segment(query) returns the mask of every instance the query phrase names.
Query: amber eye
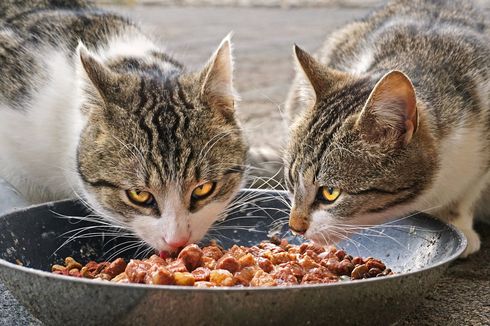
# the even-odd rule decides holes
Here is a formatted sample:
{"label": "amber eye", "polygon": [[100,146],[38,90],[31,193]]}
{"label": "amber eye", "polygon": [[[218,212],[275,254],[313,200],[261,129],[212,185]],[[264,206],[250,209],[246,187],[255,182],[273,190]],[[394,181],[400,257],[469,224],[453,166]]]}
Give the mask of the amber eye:
{"label": "amber eye", "polygon": [[338,188],[334,187],[329,187],[325,186],[320,188],[318,194],[318,198],[322,201],[328,203],[332,203],[340,196],[341,192],[342,191]]}
{"label": "amber eye", "polygon": [[154,202],[154,198],[152,194],[146,191],[134,190],[133,188],[132,190],[128,190],[127,189],[126,194],[129,200],[133,203],[140,206],[148,206],[153,204]]}
{"label": "amber eye", "polygon": [[193,190],[191,197],[196,200],[200,200],[204,199],[210,195],[211,195],[215,188],[216,184],[215,182],[207,182],[205,183],[200,185]]}

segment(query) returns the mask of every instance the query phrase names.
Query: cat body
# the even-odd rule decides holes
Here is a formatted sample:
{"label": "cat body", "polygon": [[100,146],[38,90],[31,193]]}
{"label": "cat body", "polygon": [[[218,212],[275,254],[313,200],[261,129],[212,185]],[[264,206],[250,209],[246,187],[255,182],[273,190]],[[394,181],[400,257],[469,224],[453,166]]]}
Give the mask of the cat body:
{"label": "cat body", "polygon": [[240,186],[246,150],[240,127],[234,116],[235,95],[232,83],[232,63],[230,39],[226,38],[201,72],[187,72],[183,65],[163,51],[131,21],[109,12],[98,9],[83,1],[43,0],[5,1],[0,5],[0,160],[0,177],[4,178],[32,203],[73,197],[77,194],[102,215],[121,227],[135,233],[156,249],[168,250],[200,239],[214,220],[221,214]]}
{"label": "cat body", "polygon": [[295,120],[286,157],[286,178],[295,201],[289,224],[307,236],[320,241],[341,237],[355,226],[368,226],[415,211],[426,211],[452,223],[464,232],[469,241],[466,255],[479,249],[480,241],[473,228],[473,217],[477,209],[481,215],[490,214],[490,200],[488,188],[490,184],[490,36],[484,17],[467,1],[413,0],[390,1],[387,6],[363,20],[351,24],[332,34],[315,58],[296,47],[299,73],[289,95],[287,107],[291,120]]}

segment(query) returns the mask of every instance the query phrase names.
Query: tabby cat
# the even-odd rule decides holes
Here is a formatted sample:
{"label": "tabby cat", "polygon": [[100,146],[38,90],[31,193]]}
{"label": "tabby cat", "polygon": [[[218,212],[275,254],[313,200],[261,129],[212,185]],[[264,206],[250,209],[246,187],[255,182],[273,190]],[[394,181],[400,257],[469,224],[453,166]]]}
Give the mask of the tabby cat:
{"label": "tabby cat", "polygon": [[135,233],[157,250],[171,250],[200,239],[234,196],[241,185],[246,148],[240,127],[235,117],[235,94],[232,81],[233,64],[229,37],[225,38],[204,68],[197,72],[188,72],[181,64],[159,48],[134,24],[125,18],[93,7],[83,1],[55,0],[7,1],[0,3],[0,176],[8,181],[33,203],[69,197],[79,193],[92,207],[115,223]]}
{"label": "tabby cat", "polygon": [[293,206],[289,222],[293,230],[319,242],[334,241],[363,226],[377,224],[395,216],[401,216],[417,210],[430,212],[459,228],[469,240],[465,255],[479,251],[480,239],[472,227],[475,211],[488,215],[490,210],[490,45],[489,30],[483,15],[468,1],[418,0],[399,0],[390,2],[383,8],[364,19],[350,24],[333,34],[315,58],[296,46],[294,50],[299,72],[288,98],[287,110],[294,121],[285,159],[287,187],[293,195]]}

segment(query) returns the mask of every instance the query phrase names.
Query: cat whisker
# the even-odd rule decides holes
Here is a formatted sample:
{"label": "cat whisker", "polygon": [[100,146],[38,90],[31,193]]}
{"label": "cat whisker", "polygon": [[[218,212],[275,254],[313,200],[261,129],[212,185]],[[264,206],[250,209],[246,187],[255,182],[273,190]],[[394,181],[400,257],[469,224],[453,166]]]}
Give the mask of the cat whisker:
{"label": "cat whisker", "polygon": [[[215,238],[223,238],[229,240],[231,242],[235,242],[235,239],[228,237],[223,234],[218,230],[209,230],[207,235],[206,238],[210,237]],[[216,234],[214,237],[213,234]]]}
{"label": "cat whisker", "polygon": [[59,218],[67,219],[71,221],[75,220],[74,224],[79,222],[88,221],[93,223],[97,223],[99,225],[103,225],[121,229],[125,230],[129,230],[129,226],[122,222],[118,221],[107,221],[108,219],[107,218],[103,219],[99,216],[90,214],[85,216],[79,217],[81,216],[71,216],[60,214],[54,211],[50,211]]}
{"label": "cat whisker", "polygon": [[286,114],[282,108],[283,107],[285,107],[286,102],[284,101],[281,103],[279,103],[275,101],[266,94],[264,93],[260,94],[278,109],[278,111],[281,118],[282,124],[283,122],[283,127],[287,129],[287,128],[289,124],[289,119],[286,115]]}
{"label": "cat whisker", "polygon": [[[97,230],[101,231],[97,234],[106,235],[132,235],[132,233],[128,232],[121,232],[121,229],[117,228],[112,228],[108,226],[96,225],[98,226],[91,226],[83,227],[67,231],[61,234],[60,237],[68,236],[72,234],[82,230],[83,231]],[[103,228],[108,228],[106,229]]]}
{"label": "cat whisker", "polygon": [[[358,231],[353,233],[356,234],[360,236],[365,237],[371,241],[370,237],[387,238],[398,245],[402,248],[407,249],[407,245],[403,244],[394,237],[388,235],[382,231],[374,228],[365,228]],[[375,233],[373,234],[365,233],[367,232]]]}
{"label": "cat whisker", "polygon": [[245,220],[250,219],[255,220],[259,217],[262,217],[260,216],[255,216],[252,215],[248,216],[240,216],[228,219],[225,221],[220,221],[214,224],[214,225],[218,225],[223,224],[223,222],[229,223],[230,222],[234,221]]}
{"label": "cat whisker", "polygon": [[285,189],[283,184],[282,184],[276,179],[278,175],[283,171],[279,170],[273,176],[269,177],[267,177],[253,176],[251,187],[254,187],[254,185],[259,184],[263,186],[264,185],[269,188],[273,190],[278,190],[278,188],[283,191],[287,189]]}
{"label": "cat whisker", "polygon": [[259,233],[263,233],[265,232],[261,230],[257,230],[249,227],[229,226],[214,226],[216,227],[212,227],[208,230],[214,231],[223,230],[238,230],[250,232]]}
{"label": "cat whisker", "polygon": [[[113,259],[122,255],[122,253],[123,253],[132,249],[141,247],[145,245],[146,244],[141,242],[143,241],[129,241],[122,244],[127,245],[127,246],[121,248],[110,255],[107,259],[108,261],[112,261]],[[110,253],[111,250],[106,253],[106,254]]]}
{"label": "cat whisker", "polygon": [[349,243],[350,243],[356,247],[357,253],[357,255],[360,255],[360,249],[361,247],[365,249],[367,252],[371,253],[371,250],[363,244],[355,240],[340,232],[333,230],[329,230],[332,234],[336,236],[340,239],[348,242]]}
{"label": "cat whisker", "polygon": [[54,255],[62,248],[68,244],[78,239],[81,239],[95,237],[114,236],[118,237],[132,235],[131,233],[123,232],[100,232],[84,233],[84,232],[93,230],[95,227],[84,227],[68,231],[60,235],[59,238],[67,236],[69,237],[51,254]]}

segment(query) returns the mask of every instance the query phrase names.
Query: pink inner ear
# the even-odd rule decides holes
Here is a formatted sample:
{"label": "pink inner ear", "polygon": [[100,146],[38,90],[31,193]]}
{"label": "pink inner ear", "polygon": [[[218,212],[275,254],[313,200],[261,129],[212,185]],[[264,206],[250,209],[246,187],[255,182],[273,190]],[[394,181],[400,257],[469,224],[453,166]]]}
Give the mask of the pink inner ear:
{"label": "pink inner ear", "polygon": [[233,115],[234,111],[235,93],[233,86],[233,60],[231,52],[231,44],[228,35],[222,42],[219,48],[214,54],[202,73],[203,79],[203,84],[201,90],[201,94],[206,100],[212,108],[219,110],[226,115]]}

